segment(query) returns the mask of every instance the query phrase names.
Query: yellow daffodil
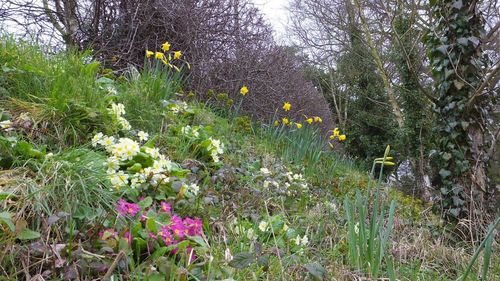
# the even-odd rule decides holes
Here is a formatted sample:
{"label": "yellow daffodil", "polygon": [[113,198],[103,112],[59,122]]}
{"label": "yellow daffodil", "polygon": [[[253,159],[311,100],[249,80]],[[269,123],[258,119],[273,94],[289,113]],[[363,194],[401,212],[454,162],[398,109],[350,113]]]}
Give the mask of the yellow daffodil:
{"label": "yellow daffodil", "polygon": [[175,51],[174,54],[174,59],[180,59],[182,56],[182,52],[180,51]]}
{"label": "yellow daffodil", "polygon": [[291,104],[287,102],[285,102],[282,108],[286,111],[289,111],[291,108]]}
{"label": "yellow daffodil", "polygon": [[313,122],[313,118],[307,118],[306,121],[307,123],[312,124]]}
{"label": "yellow daffodil", "polygon": [[160,60],[164,59],[164,54],[160,52],[156,52],[155,54],[155,58],[157,59],[161,59]]}
{"label": "yellow daffodil", "polygon": [[339,136],[340,134],[340,132],[338,128],[335,128],[333,131],[333,136]]}
{"label": "yellow daffodil", "polygon": [[154,55],[154,52],[147,50],[146,51],[146,57],[149,58]]}
{"label": "yellow daffodil", "polygon": [[169,51],[170,47],[171,46],[169,42],[165,42],[164,44],[163,42],[161,49],[165,52]]}
{"label": "yellow daffodil", "polygon": [[317,116],[315,116],[314,119],[315,122],[317,122],[321,123],[322,122],[322,118]]}
{"label": "yellow daffodil", "polygon": [[274,126],[279,126],[279,121],[277,120],[274,121]]}
{"label": "yellow daffodil", "polygon": [[328,137],[332,140],[336,138],[336,136],[335,135],[331,135]]}
{"label": "yellow daffodil", "polygon": [[299,129],[301,129],[302,128],[302,124],[300,123],[295,123],[296,127]]}
{"label": "yellow daffodil", "polygon": [[243,86],[242,88],[241,86],[240,93],[241,95],[245,96],[249,91],[247,87],[248,86]]}
{"label": "yellow daffodil", "polygon": [[346,140],[346,136],[347,135],[343,134],[339,136],[339,141],[343,141]]}
{"label": "yellow daffodil", "polygon": [[286,118],[282,118],[282,123],[285,125],[289,124],[289,119],[285,117]]}

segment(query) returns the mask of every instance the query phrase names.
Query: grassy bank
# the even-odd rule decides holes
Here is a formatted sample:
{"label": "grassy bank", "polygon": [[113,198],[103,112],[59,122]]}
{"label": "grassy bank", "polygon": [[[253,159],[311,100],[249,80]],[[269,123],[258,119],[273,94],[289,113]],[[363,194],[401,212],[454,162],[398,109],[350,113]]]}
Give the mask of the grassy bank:
{"label": "grassy bank", "polygon": [[[358,189],[363,195],[378,185],[353,162],[330,149],[326,141],[319,138],[315,125],[304,122],[302,127],[258,123],[245,116],[235,114],[238,103],[216,94],[215,102],[207,103],[182,88],[182,74],[149,58],[143,72],[132,68],[119,75],[102,68],[86,54],[68,53],[45,55],[37,47],[0,38],[0,108],[3,127],[0,133],[0,274],[5,281],[40,276],[46,280],[75,279],[87,280],[112,276],[116,280],[300,280],[308,279],[349,280],[374,277],[369,265],[358,266],[348,258],[351,248],[349,237],[358,225],[353,224],[350,233],[344,198],[354,199]],[[475,250],[473,246],[455,241],[430,208],[382,183],[379,201],[384,203],[395,202],[393,225],[377,278],[395,276],[401,280],[455,280],[464,272]],[[489,274],[491,280],[500,278],[499,256],[493,254]],[[481,269],[481,261],[473,267],[472,281]],[[373,198],[366,205],[367,219],[371,217]],[[387,211],[381,215],[382,226],[388,218]],[[130,150],[130,157],[118,150],[121,143],[126,154]]]}

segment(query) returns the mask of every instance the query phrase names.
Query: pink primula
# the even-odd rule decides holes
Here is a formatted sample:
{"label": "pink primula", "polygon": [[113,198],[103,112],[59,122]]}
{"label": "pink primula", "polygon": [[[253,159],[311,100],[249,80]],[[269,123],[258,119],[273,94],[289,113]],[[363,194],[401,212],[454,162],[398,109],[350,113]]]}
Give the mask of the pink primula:
{"label": "pink primula", "polygon": [[169,204],[166,202],[162,201],[161,204],[161,208],[164,212],[169,213],[171,213],[171,208],[170,204]]}
{"label": "pink primula", "polygon": [[117,205],[116,209],[119,214],[123,216],[129,215],[134,216],[138,213],[141,209],[139,205],[134,203],[129,203],[127,202],[123,199],[119,199],[117,203]]}

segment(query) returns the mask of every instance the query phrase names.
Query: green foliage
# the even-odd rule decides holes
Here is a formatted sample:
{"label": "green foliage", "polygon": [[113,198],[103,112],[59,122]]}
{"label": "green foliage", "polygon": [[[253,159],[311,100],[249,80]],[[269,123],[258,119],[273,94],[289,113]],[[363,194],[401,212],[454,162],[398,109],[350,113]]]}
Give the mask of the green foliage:
{"label": "green foliage", "polygon": [[338,74],[347,85],[351,99],[348,106],[349,117],[345,130],[349,136],[346,142],[347,151],[353,155],[365,160],[371,159],[383,153],[382,147],[386,144],[395,142],[395,123],[391,109],[388,103],[387,95],[384,90],[382,79],[376,72],[376,67],[368,46],[363,42],[360,30],[355,27],[351,27],[350,34],[350,48],[348,52],[342,56],[338,63]]}
{"label": "green foliage", "polygon": [[445,215],[451,218],[459,218],[467,215],[469,211],[466,205],[468,198],[466,190],[473,185],[471,164],[472,142],[469,137],[469,132],[477,127],[481,127],[483,120],[488,120],[489,95],[482,95],[481,99],[474,101],[473,105],[469,104],[481,82],[482,69],[486,66],[486,60],[481,51],[480,38],[483,31],[483,25],[482,20],[475,7],[475,1],[438,1],[432,7],[436,22],[432,29],[427,35],[425,40],[428,50],[428,54],[435,79],[435,85],[438,97],[434,110],[438,116],[434,127],[438,136],[435,165],[439,172],[440,180],[440,189],[442,197],[442,205]]}
{"label": "green foliage", "polygon": [[430,104],[425,96],[419,88],[419,83],[417,75],[422,59],[413,42],[419,31],[415,28],[414,19],[409,15],[403,14],[394,20],[394,29],[397,34],[397,41],[394,45],[393,55],[401,80],[400,84],[396,88],[399,94],[405,119],[404,126],[399,133],[397,146],[404,157],[410,157],[414,158],[419,156],[421,146],[425,148],[428,147],[431,129],[431,108]]}
{"label": "green foliage", "polygon": [[61,53],[48,57],[36,46],[25,44],[18,44],[11,39],[3,38],[0,46],[0,55],[2,59],[2,65],[0,71],[0,88],[3,93],[0,99],[0,105],[12,113],[21,112],[27,112],[32,120],[34,129],[39,132],[48,127],[55,135],[41,134],[31,134],[38,139],[48,139],[50,143],[61,145],[69,145],[80,143],[86,136],[88,132],[94,129],[106,102],[102,91],[96,87],[96,77],[100,69],[100,63],[91,60],[87,54],[67,53]]}
{"label": "green foliage", "polygon": [[467,280],[467,278],[471,271],[474,264],[482,251],[484,251],[483,258],[483,264],[481,269],[481,273],[478,278],[481,280],[487,280],[489,268],[492,252],[492,245],[495,235],[495,231],[497,227],[500,222],[500,218],[498,218],[493,222],[491,223],[485,236],[483,240],[476,250],[468,265],[467,266],[466,270],[458,280],[463,281]]}
{"label": "green foliage", "polygon": [[[362,271],[367,274],[372,278],[378,278],[381,267],[384,261],[388,264],[392,264],[391,257],[386,253],[393,224],[396,204],[393,199],[388,210],[386,205],[380,199],[381,194],[380,186],[383,173],[383,168],[389,153],[389,145],[381,161],[374,160],[372,172],[379,161],[381,165],[379,179],[374,196],[373,205],[370,210],[369,202],[371,198],[371,189],[368,187],[368,193],[363,197],[358,190],[354,204],[348,197],[345,198],[344,203],[348,228],[348,235],[349,263],[354,267]],[[386,222],[385,217],[386,212],[389,214]],[[368,219],[369,225],[365,226]]]}
{"label": "green foliage", "polygon": [[[373,181],[352,161],[330,150],[317,130],[305,123],[303,128],[264,126],[245,117],[236,115],[232,104],[216,110],[195,101],[186,104],[180,87],[182,76],[151,67],[143,73],[132,69],[119,78],[112,71],[96,69],[88,78],[84,75],[81,95],[70,86],[71,95],[65,95],[60,87],[52,98],[66,100],[68,107],[58,108],[44,89],[51,89],[54,77],[46,75],[40,68],[47,68],[57,76],[76,68],[85,68],[87,60],[74,60],[72,66],[64,62],[64,54],[39,57],[35,47],[33,61],[11,59],[25,53],[23,45],[13,46],[0,48],[10,67],[18,62],[16,73],[0,71],[2,112],[0,121],[12,120],[12,127],[0,129],[0,156],[9,163],[0,167],[0,265],[0,275],[15,279],[44,272],[44,278],[77,279],[78,275],[99,280],[114,263],[112,279],[151,280],[329,280],[357,274],[358,264],[349,262],[350,238],[365,254],[359,268],[369,276],[408,277],[425,280],[455,278],[460,267],[465,267],[471,255],[466,248],[450,245],[444,237],[424,236],[428,216],[418,202],[392,190],[386,193],[378,187],[374,197],[370,192]],[[151,180],[156,172],[141,171],[151,168],[151,157],[142,154],[155,147],[150,153],[161,153],[171,168],[166,174],[169,183],[116,190],[112,188],[108,162],[111,149],[105,145],[89,150],[91,137],[101,131],[116,139],[139,137],[139,129],[150,133],[149,141],[142,140],[137,157],[119,162],[117,171],[132,176],[143,173]],[[173,220],[161,202],[171,204],[172,214],[202,218],[203,235],[189,237],[172,247],[151,235]],[[133,130],[125,131],[107,109],[111,103],[123,103]],[[134,216],[117,216],[116,203],[119,197],[137,205],[141,211]],[[392,243],[410,251],[397,256],[396,263],[389,259],[388,246]],[[23,82],[42,85],[32,96],[21,91]],[[213,155],[217,145],[209,139],[222,140],[224,148],[216,164]],[[351,229],[357,224],[364,234],[364,242],[360,240]],[[398,215],[398,227],[391,233],[391,216]],[[425,243],[418,241],[417,254],[409,240],[418,240],[423,235]],[[387,204],[387,199],[397,201],[398,214]],[[190,263],[188,245],[195,250],[196,259]],[[221,108],[226,97],[212,93],[213,99],[219,98]],[[50,103],[53,115],[36,114],[47,110]],[[499,259],[492,249],[490,265]],[[348,197],[343,207],[337,198]],[[72,76],[66,82],[72,83],[79,79]],[[68,119],[56,124],[51,123],[63,117]],[[19,74],[29,69],[31,77]],[[86,88],[94,90],[95,94],[85,94]],[[353,219],[346,220],[345,210]],[[382,158],[375,163],[389,163]],[[437,245],[446,251],[433,250]],[[24,112],[30,112],[28,120]]]}

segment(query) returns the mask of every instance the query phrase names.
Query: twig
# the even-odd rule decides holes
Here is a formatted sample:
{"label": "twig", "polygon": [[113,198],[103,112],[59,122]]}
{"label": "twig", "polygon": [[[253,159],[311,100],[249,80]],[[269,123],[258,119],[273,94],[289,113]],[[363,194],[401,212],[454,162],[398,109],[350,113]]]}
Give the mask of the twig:
{"label": "twig", "polygon": [[124,250],[120,251],[111,265],[106,273],[102,279],[104,281],[104,280],[108,280],[111,276],[113,272],[117,266],[119,261],[125,256],[125,252],[123,251]]}

